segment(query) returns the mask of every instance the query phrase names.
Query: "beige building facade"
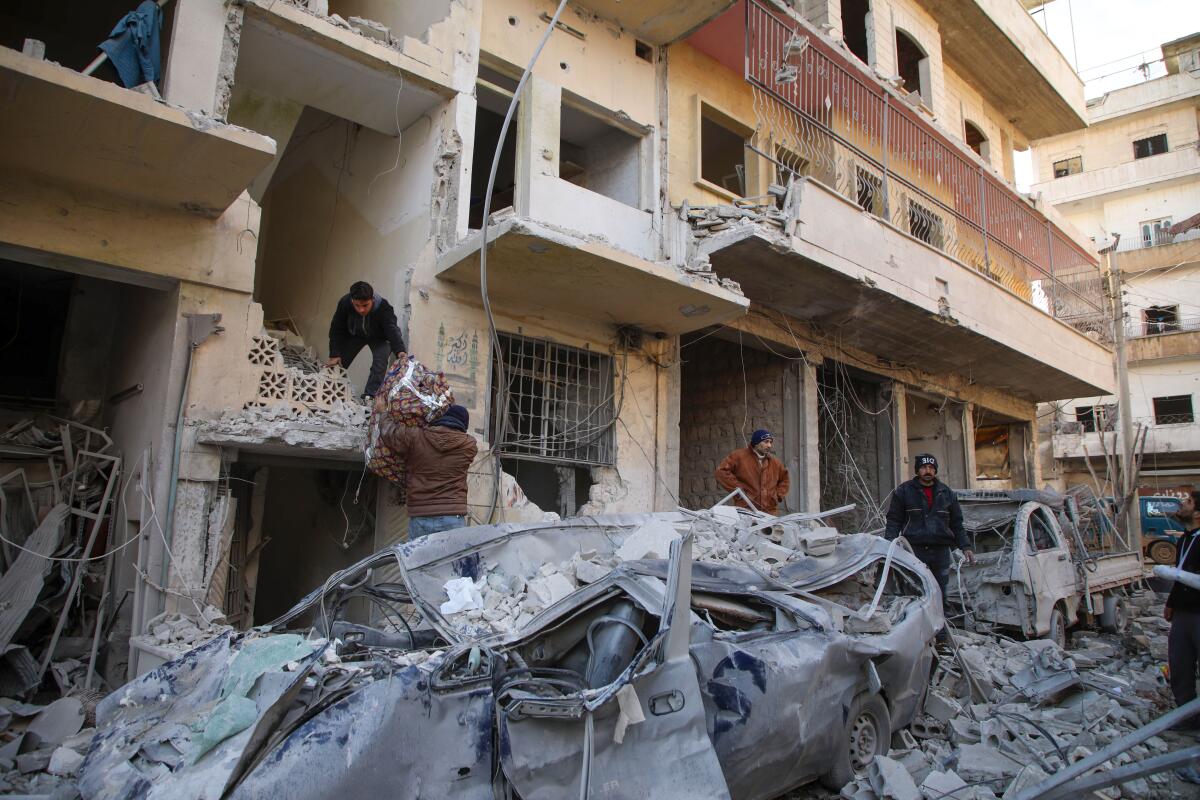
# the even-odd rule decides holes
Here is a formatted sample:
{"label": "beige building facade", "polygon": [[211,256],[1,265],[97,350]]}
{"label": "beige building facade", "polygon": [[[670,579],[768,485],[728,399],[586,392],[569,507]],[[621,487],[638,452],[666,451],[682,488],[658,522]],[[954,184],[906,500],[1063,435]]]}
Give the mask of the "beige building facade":
{"label": "beige building facade", "polygon": [[[1098,301],[1096,252],[1053,212],[1012,189],[1012,149],[1084,126],[1083,86],[1016,0],[849,2],[570,3],[519,96],[507,136],[500,132],[521,76],[556,6],[541,0],[328,0],[174,0],[164,17],[161,101],[104,73],[79,74],[122,7],[98,8],[93,26],[25,15],[5,27],[46,43],[44,59],[9,40],[0,54],[7,203],[0,222],[6,284],[59,300],[58,336],[35,354],[58,368],[7,390],[6,420],[49,411],[108,429],[120,447],[129,500],[116,507],[115,542],[141,541],[122,550],[113,578],[132,601],[121,606],[114,641],[134,640],[128,660],[114,647],[108,674],[143,671],[161,658],[145,628],[158,613],[214,605],[241,627],[271,620],[335,570],[405,536],[407,517],[400,493],[363,472],[365,358],[343,375],[322,369],[332,308],[354,280],[367,280],[395,306],[410,352],[445,374],[481,445],[469,491],[473,523],[668,509],[720,500],[711,470],[757,426],[774,429],[794,480],[786,511],[857,504],[845,527],[877,529],[889,494],[919,452],[936,452],[952,486],[1038,485],[1036,403],[1112,391],[1111,351],[1072,324]],[[482,217],[489,170],[499,152],[489,225]],[[486,297],[480,262],[486,237]]]}
{"label": "beige building facade", "polygon": [[[1200,231],[1194,218],[1200,211],[1200,35],[1193,35],[1162,45],[1167,75],[1105,94],[1088,103],[1088,129],[1035,142],[1033,152],[1038,183],[1032,188],[1099,246],[1113,245],[1112,268],[1120,271],[1130,378],[1130,413],[1141,451],[1140,490],[1144,493],[1177,492],[1200,481],[1200,427],[1195,418],[1200,367]],[[1104,453],[1122,453],[1117,397],[1105,395],[1076,398],[1045,408],[1044,426],[1053,443],[1045,449],[1048,476],[1064,485],[1108,483]],[[1111,316],[1096,323],[1097,335],[1108,335]]]}

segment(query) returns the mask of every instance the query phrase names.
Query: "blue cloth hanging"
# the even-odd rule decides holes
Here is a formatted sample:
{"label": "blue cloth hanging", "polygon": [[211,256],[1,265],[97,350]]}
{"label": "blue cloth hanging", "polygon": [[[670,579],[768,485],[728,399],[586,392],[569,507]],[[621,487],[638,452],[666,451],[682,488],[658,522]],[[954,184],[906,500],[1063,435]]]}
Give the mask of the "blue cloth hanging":
{"label": "blue cloth hanging", "polygon": [[158,79],[160,75],[162,9],[152,0],[143,0],[134,11],[130,12],[117,23],[107,40],[98,46],[106,54],[116,70],[123,85],[130,88]]}

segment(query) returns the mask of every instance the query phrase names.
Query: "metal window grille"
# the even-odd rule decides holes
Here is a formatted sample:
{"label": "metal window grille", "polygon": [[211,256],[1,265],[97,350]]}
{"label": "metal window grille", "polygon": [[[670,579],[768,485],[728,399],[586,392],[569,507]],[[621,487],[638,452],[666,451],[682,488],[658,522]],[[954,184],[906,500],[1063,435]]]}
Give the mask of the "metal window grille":
{"label": "metal window grille", "polygon": [[503,403],[502,387],[498,385],[502,370],[493,370],[492,436],[499,452],[507,456],[545,461],[595,465],[614,464],[614,374],[612,358],[608,355],[517,335],[500,333],[499,337],[508,397],[506,423],[502,429],[497,418]]}

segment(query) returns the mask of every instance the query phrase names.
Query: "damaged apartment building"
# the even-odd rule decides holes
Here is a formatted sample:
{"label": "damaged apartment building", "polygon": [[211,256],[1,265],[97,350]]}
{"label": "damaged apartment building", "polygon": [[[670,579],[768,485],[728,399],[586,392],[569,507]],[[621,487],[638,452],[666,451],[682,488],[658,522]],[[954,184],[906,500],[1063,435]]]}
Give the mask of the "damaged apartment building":
{"label": "damaged apartment building", "polygon": [[[1085,126],[1082,83],[1020,4],[915,0],[569,2],[522,90],[506,137],[500,132],[526,65],[557,7],[547,0],[174,0],[162,4],[161,72],[152,86],[126,87],[110,64],[83,74],[129,3],[104,0],[68,16],[30,1],[0,11],[0,136],[6,192],[0,227],[4,303],[1,430],[56,430],[57,419],[108,431],[121,470],[106,530],[112,564],[106,677],[116,684],[171,655],[150,623],[174,612],[249,627],[279,615],[330,574],[405,535],[403,496],[363,470],[365,357],[346,373],[324,369],[330,315],[352,281],[367,280],[395,306],[410,352],[445,375],[482,445],[469,484],[474,522],[694,508],[721,500],[714,466],[758,427],[770,427],[793,478],[787,512],[857,504],[845,530],[879,529],[888,496],[919,451],[937,454],[945,481],[962,488],[1037,486],[1035,403],[1112,392],[1112,352],[1070,324],[1100,308],[1095,250],[1054,214],[1013,190],[1013,149]],[[51,463],[11,445],[0,453],[43,485]],[[51,500],[6,489],[6,514]],[[489,220],[484,219],[488,171],[500,153]]]}

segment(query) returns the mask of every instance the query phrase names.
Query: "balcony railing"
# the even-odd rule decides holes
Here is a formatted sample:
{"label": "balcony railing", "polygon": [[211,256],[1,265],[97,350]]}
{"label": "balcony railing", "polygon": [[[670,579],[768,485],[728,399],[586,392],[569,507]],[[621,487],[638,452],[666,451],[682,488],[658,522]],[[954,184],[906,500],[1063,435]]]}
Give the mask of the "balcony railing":
{"label": "balcony railing", "polygon": [[1193,331],[1200,330],[1200,317],[1190,316],[1164,320],[1146,321],[1131,321],[1126,324],[1126,337],[1135,338],[1153,336],[1185,331]]}
{"label": "balcony railing", "polygon": [[998,282],[1054,316],[1071,322],[1104,313],[1096,261],[1005,183],[924,120],[921,111],[893,95],[850,63],[848,57],[784,13],[756,0],[747,0],[745,76],[753,88],[757,127],[750,147],[774,163],[782,174],[793,173],[816,179],[872,214]]}
{"label": "balcony railing", "polygon": [[1192,230],[1176,235],[1172,235],[1162,230],[1158,230],[1135,237],[1121,239],[1116,250],[1120,252],[1132,251],[1164,246],[1192,240],[1200,239],[1200,228],[1193,228]]}

